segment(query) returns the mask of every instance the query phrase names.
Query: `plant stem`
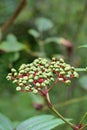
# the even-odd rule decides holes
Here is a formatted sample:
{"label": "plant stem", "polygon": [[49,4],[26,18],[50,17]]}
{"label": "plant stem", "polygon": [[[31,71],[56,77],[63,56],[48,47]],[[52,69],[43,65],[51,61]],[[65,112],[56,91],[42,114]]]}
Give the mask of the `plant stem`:
{"label": "plant stem", "polygon": [[86,68],[76,68],[74,69],[78,72],[83,72],[83,71],[87,72]]}
{"label": "plant stem", "polygon": [[83,116],[80,122],[79,123],[80,125],[83,121],[87,116],[87,111]]}
{"label": "plant stem", "polygon": [[48,98],[48,97],[47,93],[45,96],[44,94],[44,98],[49,108],[61,119],[72,128],[75,128],[76,126],[64,118],[54,107],[51,103]]}
{"label": "plant stem", "polygon": [[87,124],[86,124],[79,130],[85,130],[83,129],[87,128]]}
{"label": "plant stem", "polygon": [[16,10],[15,11],[13,15],[2,25],[1,30],[2,32],[6,32],[11,25],[12,25],[14,21],[23,9],[25,6],[27,2],[26,0],[22,0],[20,4]]}

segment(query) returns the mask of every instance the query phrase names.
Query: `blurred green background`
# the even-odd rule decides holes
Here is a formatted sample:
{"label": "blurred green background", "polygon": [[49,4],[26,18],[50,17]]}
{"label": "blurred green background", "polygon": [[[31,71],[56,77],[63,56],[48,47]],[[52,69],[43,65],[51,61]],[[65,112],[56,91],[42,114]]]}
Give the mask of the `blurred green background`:
{"label": "blurred green background", "polygon": [[[49,59],[54,56],[58,58],[63,57],[66,62],[76,67],[82,67],[82,68],[87,66],[87,48],[79,48],[80,44],[81,45],[87,44],[87,0],[31,0],[27,0],[27,3],[25,7],[18,16],[13,23],[7,30],[2,33],[0,31],[0,112],[4,114],[9,117],[13,121],[22,121],[28,118],[36,115],[40,115],[46,113],[51,113],[49,109],[45,105],[43,99],[37,96],[32,95],[28,93],[18,93],[15,91],[15,87],[12,83],[7,81],[6,77],[12,67],[18,69],[22,63],[28,63],[32,62],[35,58],[40,57],[48,58]],[[68,118],[72,118],[75,123],[78,123],[83,114],[87,111],[87,72],[81,72],[79,79],[73,80],[71,86],[67,87],[62,84],[58,84],[54,87],[50,93],[51,99],[56,108],[61,112],[61,114]],[[0,0],[0,26],[1,28],[12,15],[19,5],[22,0]],[[41,110],[37,110],[34,105],[38,103],[41,104],[45,107]],[[55,130],[61,129],[62,130],[69,130],[71,129],[64,125],[54,129]]]}

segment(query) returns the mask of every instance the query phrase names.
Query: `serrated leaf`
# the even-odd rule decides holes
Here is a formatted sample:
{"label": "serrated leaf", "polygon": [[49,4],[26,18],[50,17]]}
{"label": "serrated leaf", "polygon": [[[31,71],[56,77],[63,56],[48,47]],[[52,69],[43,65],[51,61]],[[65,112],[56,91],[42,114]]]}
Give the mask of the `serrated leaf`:
{"label": "serrated leaf", "polygon": [[18,130],[50,130],[57,126],[62,125],[60,124],[64,124],[64,122],[60,119],[53,117],[55,116],[49,115],[40,115],[42,116],[38,116],[28,119],[25,121],[19,124],[17,128],[15,129]]}
{"label": "serrated leaf", "polygon": [[7,117],[0,113],[0,130],[13,130],[13,127],[11,122]]}
{"label": "serrated leaf", "polygon": [[38,18],[37,18],[35,22],[35,24],[37,28],[40,32],[46,31],[52,28],[53,26],[53,22],[49,19],[42,17]]}
{"label": "serrated leaf", "polygon": [[86,91],[87,89],[87,76],[84,76],[80,78],[79,81],[81,85],[81,87],[85,89]]}
{"label": "serrated leaf", "polygon": [[6,41],[3,41],[0,45],[0,49],[6,52],[15,52],[23,50],[25,47],[25,45],[21,44],[23,43],[18,42],[16,38],[13,34],[9,34],[6,39]]}
{"label": "serrated leaf", "polygon": [[33,29],[31,29],[27,32],[30,34],[34,37],[37,38],[39,38],[40,34],[39,32]]}

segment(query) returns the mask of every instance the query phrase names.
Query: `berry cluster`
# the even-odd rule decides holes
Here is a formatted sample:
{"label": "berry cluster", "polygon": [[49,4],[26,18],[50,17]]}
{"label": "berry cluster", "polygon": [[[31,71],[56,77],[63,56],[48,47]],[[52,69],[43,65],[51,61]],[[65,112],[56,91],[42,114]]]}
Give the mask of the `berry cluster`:
{"label": "berry cluster", "polygon": [[70,84],[71,83],[70,79],[76,77],[78,77],[78,73],[75,71],[74,67],[69,66],[71,65],[65,63],[63,59],[57,60],[59,59],[52,58],[51,62],[48,62],[48,60],[41,58],[37,58],[39,59],[35,59],[32,63],[28,64],[22,64],[19,69],[18,72],[13,68],[11,69],[11,73],[8,74],[7,79],[8,80],[12,80],[14,84],[15,82],[17,86],[16,89],[17,91],[28,92],[38,93],[41,90],[45,90],[47,88],[51,87],[52,84],[61,81],[66,84]]}

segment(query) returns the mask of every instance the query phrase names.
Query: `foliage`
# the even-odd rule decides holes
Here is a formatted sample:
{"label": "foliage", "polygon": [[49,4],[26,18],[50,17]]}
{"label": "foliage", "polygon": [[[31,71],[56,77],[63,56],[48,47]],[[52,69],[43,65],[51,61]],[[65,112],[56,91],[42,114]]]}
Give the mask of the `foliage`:
{"label": "foliage", "polygon": [[[26,120],[20,123],[16,126],[16,130],[21,130],[19,129],[24,130],[24,129],[27,130],[31,130],[29,129],[34,130],[34,129],[38,130],[42,129],[43,130],[50,130],[57,126],[62,125],[60,124],[64,124],[64,122],[60,119],[58,119],[51,115],[40,115],[42,116],[37,116]],[[5,116],[1,114],[0,115],[0,129],[3,130],[13,130],[13,125],[11,121]],[[69,120],[68,118],[67,120]]]}
{"label": "foliage", "polygon": [[[27,64],[31,63],[35,59],[39,57],[47,58],[49,61],[53,57],[60,58],[64,58],[65,61],[70,64],[77,68],[80,67],[82,68],[87,67],[87,58],[86,54],[87,50],[86,51],[87,46],[86,44],[87,38],[86,34],[87,28],[87,20],[86,16],[87,12],[87,4],[86,0],[69,0],[71,1],[65,0],[45,0],[43,1],[37,0],[37,2],[34,0],[27,0],[27,4],[25,8],[21,12],[15,20],[14,23],[10,25],[6,32],[1,32],[2,26],[12,15],[14,13],[21,1],[15,0],[14,1],[10,0],[0,0],[0,111],[5,114],[13,120],[18,120],[16,121],[24,120],[31,117],[36,115],[49,113],[44,101],[40,100],[40,96],[36,102],[36,97],[26,94],[16,94],[15,89],[15,85],[10,83],[6,79],[7,74],[10,73],[11,68],[15,68],[18,69],[20,65],[24,63]],[[54,87],[50,93],[51,99],[54,104],[59,111],[66,117],[71,117],[76,120],[74,121],[78,124],[80,117],[86,112],[87,100],[87,95],[86,97],[87,89],[86,82],[87,74],[86,71],[79,72],[80,77],[79,80],[73,80],[70,87],[66,88],[60,83]],[[71,130],[66,126],[59,126],[58,128],[54,128],[55,130],[59,128],[60,129]],[[40,105],[43,107],[38,109],[38,105]]]}

